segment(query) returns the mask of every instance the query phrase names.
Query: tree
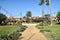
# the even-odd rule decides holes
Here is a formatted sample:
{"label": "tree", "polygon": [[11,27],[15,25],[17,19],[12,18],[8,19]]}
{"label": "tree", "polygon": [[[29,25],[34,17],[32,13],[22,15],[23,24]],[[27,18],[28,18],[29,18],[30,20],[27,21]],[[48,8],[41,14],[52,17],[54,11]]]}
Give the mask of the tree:
{"label": "tree", "polygon": [[52,22],[52,16],[51,9],[49,5],[50,5],[50,0],[46,0],[46,4],[48,7],[50,11],[50,15],[51,21],[50,19],[51,25],[52,27],[53,22],[52,24],[53,20]]}
{"label": "tree", "polygon": [[26,15],[28,18],[32,16],[31,12],[29,11],[28,10]]}
{"label": "tree", "polygon": [[58,18],[58,22],[60,22],[60,11],[58,11],[57,14],[56,18],[57,17]]}
{"label": "tree", "polygon": [[26,16],[23,16],[23,18],[26,18]]}
{"label": "tree", "polygon": [[50,14],[45,14],[44,17],[46,23],[47,21],[47,24],[50,23],[50,19],[49,21],[50,17]]}
{"label": "tree", "polygon": [[42,5],[44,4],[44,0],[41,0],[39,3],[40,6],[42,6],[42,18],[44,15],[44,7]]}
{"label": "tree", "polygon": [[44,12],[44,7],[43,3],[44,5],[44,0],[41,0],[39,3],[40,6],[42,6],[42,24],[43,26],[43,22]]}
{"label": "tree", "polygon": [[31,11],[27,11],[26,15],[27,19],[27,20],[25,21],[30,22],[31,15],[32,17]]}
{"label": "tree", "polygon": [[5,24],[6,17],[7,19],[6,15],[2,14],[1,12],[0,15],[0,23],[1,25],[3,21]]}
{"label": "tree", "polygon": [[45,18],[48,19],[50,18],[50,14],[45,14]]}
{"label": "tree", "polygon": [[[44,18],[44,5],[43,5],[45,1],[47,6],[49,6],[49,0],[42,0],[39,3],[40,6],[42,6],[42,17]],[[42,20],[44,20],[42,19]],[[43,6],[42,5],[43,5]],[[43,23],[43,22],[42,22]]]}
{"label": "tree", "polygon": [[40,6],[44,4],[44,0],[41,0],[39,3]]}
{"label": "tree", "polygon": [[49,0],[46,0],[46,5],[49,6]]}
{"label": "tree", "polygon": [[[42,0],[39,2],[39,5],[42,6],[42,13],[42,18],[44,15],[44,6],[41,5],[45,4],[44,3],[44,0]],[[49,0],[45,0],[46,1],[46,5],[49,6]]]}
{"label": "tree", "polygon": [[6,19],[5,21],[6,25],[9,21],[10,23],[10,19]]}

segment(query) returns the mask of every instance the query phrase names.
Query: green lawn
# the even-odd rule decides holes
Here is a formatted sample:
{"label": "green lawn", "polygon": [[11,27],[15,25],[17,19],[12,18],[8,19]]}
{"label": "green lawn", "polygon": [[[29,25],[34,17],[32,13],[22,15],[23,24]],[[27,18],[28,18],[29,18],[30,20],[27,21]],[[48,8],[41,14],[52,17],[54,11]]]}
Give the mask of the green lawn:
{"label": "green lawn", "polygon": [[47,29],[48,28],[52,31],[56,33],[56,34],[60,36],[60,25],[55,25],[51,26],[45,26],[43,27]]}
{"label": "green lawn", "polygon": [[[50,26],[46,26],[48,25],[42,26],[38,26],[38,28],[39,28],[41,32],[45,33],[46,36],[52,40],[60,40],[60,25],[54,24],[56,25]],[[46,32],[46,30],[47,30],[47,31]]]}
{"label": "green lawn", "polygon": [[0,26],[0,35],[9,34],[16,30],[17,30],[18,27],[15,25],[16,26],[10,25],[6,25],[4,26]]}
{"label": "green lawn", "polygon": [[[50,38],[53,38],[53,40],[60,40],[60,25],[46,26],[44,28],[46,28],[46,29],[49,28],[52,32],[50,32],[50,35],[47,36],[52,36]],[[52,32],[54,32],[52,33]],[[48,34],[48,33],[46,35]]]}

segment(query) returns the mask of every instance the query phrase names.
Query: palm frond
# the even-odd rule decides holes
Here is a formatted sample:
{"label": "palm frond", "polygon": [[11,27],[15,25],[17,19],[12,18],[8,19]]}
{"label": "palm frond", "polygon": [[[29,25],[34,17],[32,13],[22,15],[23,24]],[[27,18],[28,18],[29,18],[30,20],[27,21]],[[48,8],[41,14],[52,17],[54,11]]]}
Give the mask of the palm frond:
{"label": "palm frond", "polygon": [[49,0],[46,0],[46,5],[49,6]]}
{"label": "palm frond", "polygon": [[39,3],[39,5],[43,5],[44,4],[44,0],[41,0]]}

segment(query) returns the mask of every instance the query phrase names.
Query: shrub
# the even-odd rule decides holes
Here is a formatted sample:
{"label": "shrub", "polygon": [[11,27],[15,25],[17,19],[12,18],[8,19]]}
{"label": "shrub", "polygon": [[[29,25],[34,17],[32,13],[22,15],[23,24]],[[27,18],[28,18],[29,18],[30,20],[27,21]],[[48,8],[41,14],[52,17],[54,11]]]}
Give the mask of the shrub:
{"label": "shrub", "polygon": [[22,33],[25,29],[25,27],[24,26],[20,26],[20,30]]}
{"label": "shrub", "polygon": [[47,32],[51,32],[51,29],[48,28],[44,30]]}
{"label": "shrub", "polygon": [[45,32],[45,29],[41,29],[40,32]]}
{"label": "shrub", "polygon": [[[2,13],[0,13],[0,24],[3,24],[4,24],[7,17],[5,17],[7,16]],[[2,22],[3,22],[4,23],[2,23]]]}
{"label": "shrub", "polygon": [[44,27],[40,26],[38,26],[38,29],[44,29]]}
{"label": "shrub", "polygon": [[59,24],[60,24],[60,22],[56,23]]}
{"label": "shrub", "polygon": [[34,22],[32,21],[34,20],[30,19],[30,23]]}
{"label": "shrub", "polygon": [[16,31],[11,34],[9,36],[8,40],[12,40],[10,39],[14,40],[18,40],[17,39],[21,34],[18,32]]}

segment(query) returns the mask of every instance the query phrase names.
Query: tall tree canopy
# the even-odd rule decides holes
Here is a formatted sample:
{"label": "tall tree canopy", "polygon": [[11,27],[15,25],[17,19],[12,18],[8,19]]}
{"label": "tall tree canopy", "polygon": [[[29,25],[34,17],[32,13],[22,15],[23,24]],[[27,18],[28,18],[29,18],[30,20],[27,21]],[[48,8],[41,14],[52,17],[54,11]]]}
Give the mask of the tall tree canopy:
{"label": "tall tree canopy", "polygon": [[3,20],[4,23],[7,17],[5,16],[7,15],[5,15],[2,13],[0,13],[0,23],[1,25]]}
{"label": "tall tree canopy", "polygon": [[31,17],[32,16],[31,11],[27,11],[26,15],[27,17]]}

